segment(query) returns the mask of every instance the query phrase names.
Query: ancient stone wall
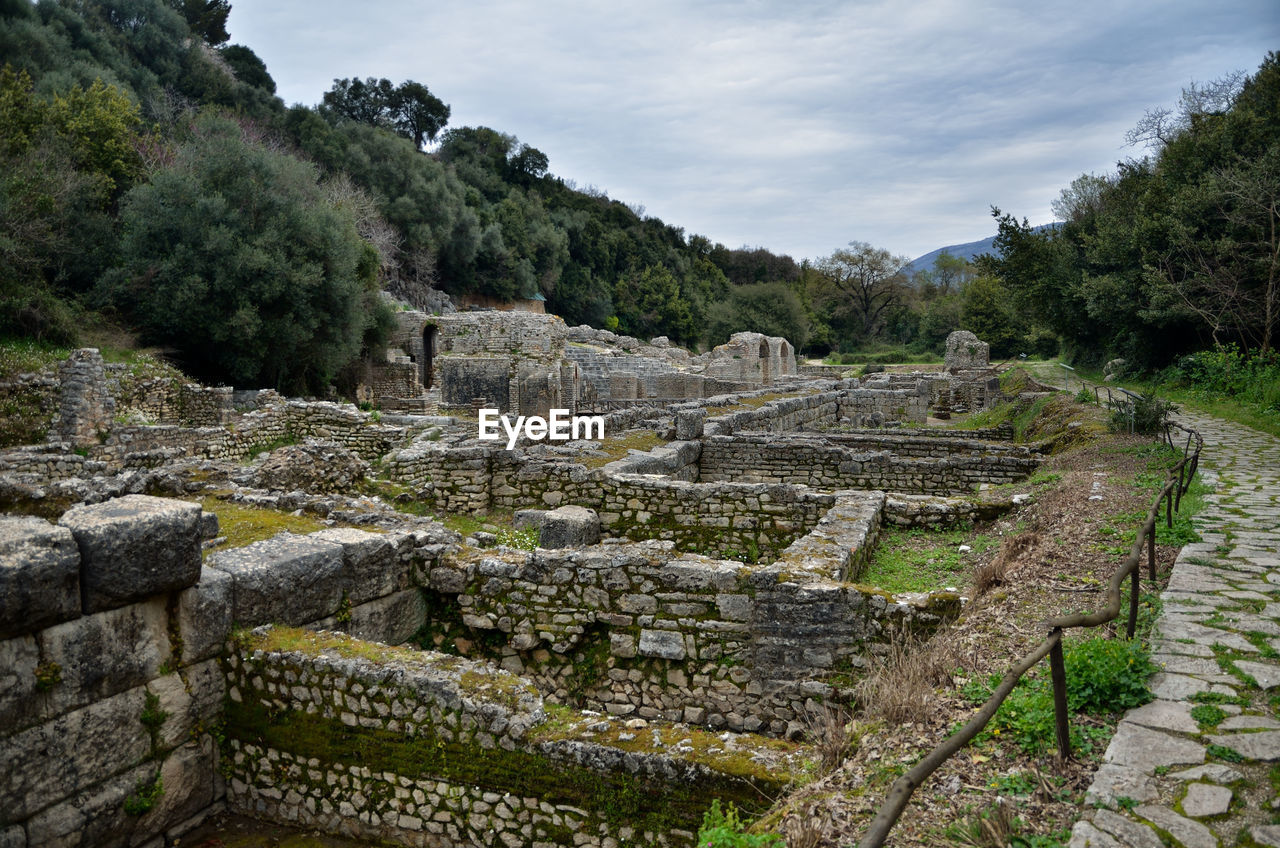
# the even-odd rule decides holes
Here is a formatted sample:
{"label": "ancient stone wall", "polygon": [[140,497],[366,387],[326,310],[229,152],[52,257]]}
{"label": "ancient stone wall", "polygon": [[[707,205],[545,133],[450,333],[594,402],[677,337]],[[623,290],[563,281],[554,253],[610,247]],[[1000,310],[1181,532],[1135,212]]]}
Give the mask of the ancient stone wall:
{"label": "ancient stone wall", "polygon": [[303,537],[287,534],[243,548],[216,553],[201,565],[201,539],[216,534],[216,519],[191,503],[137,495],[68,510],[56,525],[38,518],[0,515],[0,844],[7,846],[162,846],[220,803],[226,792],[211,729],[220,722],[226,689],[216,658],[223,652],[233,621],[243,625],[280,622],[347,630],[364,638],[401,643],[425,621],[425,601],[417,587],[444,549],[441,537],[426,532],[383,534],[334,528]]}
{"label": "ancient stone wall", "polygon": [[700,461],[700,480],[704,482],[738,480],[796,484],[826,490],[848,488],[888,490],[924,494],[951,494],[970,491],[982,484],[995,485],[1020,480],[1034,471],[1040,461],[1036,458],[998,450],[934,459],[901,458],[887,451],[863,451],[848,448],[819,439],[792,438],[784,440],[753,436],[713,437],[704,440]]}
{"label": "ancient stone wall", "polygon": [[194,456],[222,459],[240,459],[283,444],[314,437],[335,442],[369,461],[379,458],[404,437],[402,428],[375,424],[369,415],[347,405],[322,402],[289,401],[269,405],[235,419],[230,427],[183,427],[176,425],[136,426],[116,425],[80,448],[83,455],[33,447],[0,452],[0,473],[39,474],[51,480],[115,472],[125,468],[150,467],[179,457]]}
{"label": "ancient stone wall", "polygon": [[208,731],[221,711],[224,683],[213,658],[231,621],[212,624],[195,612],[195,586],[200,576],[201,509],[196,505],[135,495],[118,501],[72,509],[55,525],[38,518],[0,516],[0,842],[7,846],[60,846],[164,845],[165,835],[180,832],[224,795],[214,743]]}
{"label": "ancient stone wall", "polygon": [[130,379],[127,365],[123,364],[106,365],[107,391],[115,398],[117,416],[125,418],[139,417],[150,423],[182,425],[188,427],[217,426],[225,422],[232,411],[233,390],[228,387],[209,387],[170,377]]}
{"label": "ancient stone wall", "polygon": [[[887,430],[828,434],[823,437],[828,443],[861,451],[889,451],[898,456],[922,458],[940,458],[961,454],[1017,455],[1029,456],[1027,447],[985,440],[973,431],[956,431],[949,437],[936,437],[935,433],[948,432],[939,430],[909,431],[895,429]],[[997,431],[989,431],[989,438],[994,439]]]}
{"label": "ancient stone wall", "polygon": [[49,437],[76,445],[93,444],[110,428],[115,410],[115,402],[107,390],[103,359],[96,348],[76,349],[59,367],[60,392],[58,416]]}
{"label": "ancient stone wall", "polygon": [[[765,568],[693,555],[673,559],[664,543],[607,543],[579,550],[473,551],[441,563],[430,573],[430,586],[440,594],[427,617],[445,632],[453,614],[467,627],[502,635],[502,666],[526,676],[555,701],[574,701],[612,715],[667,719],[711,727],[782,734],[799,732],[809,698],[832,698],[834,689],[822,680],[863,665],[871,646],[907,629],[927,630],[959,612],[959,597],[944,592],[920,600],[917,605],[898,603],[884,592],[833,580],[821,573],[842,570],[849,558],[832,549],[797,567],[790,559]],[[875,516],[873,502],[870,511],[833,517],[832,523],[850,521],[848,536],[862,546]]]}
{"label": "ancient stone wall", "polygon": [[564,734],[549,724],[539,693],[524,681],[492,666],[434,653],[396,651],[332,638],[267,629],[242,640],[227,662],[230,698],[226,727],[233,753],[228,793],[230,806],[255,816],[355,838],[418,846],[492,845],[543,846],[689,845],[705,810],[715,796],[755,809],[780,790],[789,772],[781,768],[776,776],[744,773],[726,757],[695,758],[665,745],[643,742],[624,750],[597,742],[610,723],[597,721],[590,731]]}
{"label": "ancient stone wall", "polygon": [[[606,534],[637,539],[671,539],[687,550],[733,550],[746,557],[752,550],[761,558],[777,553],[813,526],[832,503],[832,496],[795,487],[723,483],[709,485],[650,476],[677,467],[651,458],[634,458],[595,469],[572,463],[529,459],[502,449],[475,447],[456,448],[423,441],[391,456],[386,465],[391,475],[414,488],[419,499],[437,509],[453,512],[486,512],[490,510],[573,504],[598,510]],[[673,461],[688,469],[693,445],[675,453]]]}

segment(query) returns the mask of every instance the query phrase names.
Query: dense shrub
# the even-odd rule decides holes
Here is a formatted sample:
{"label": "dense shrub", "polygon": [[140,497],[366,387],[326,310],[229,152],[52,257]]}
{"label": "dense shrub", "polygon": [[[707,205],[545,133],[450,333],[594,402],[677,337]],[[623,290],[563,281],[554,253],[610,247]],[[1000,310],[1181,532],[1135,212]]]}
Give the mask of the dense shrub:
{"label": "dense shrub", "polygon": [[1190,388],[1210,396],[1219,397],[1231,397],[1257,404],[1265,411],[1280,412],[1280,358],[1273,351],[1266,354],[1244,354],[1236,345],[1225,345],[1181,357],[1160,375],[1163,381]]}
{"label": "dense shrub", "polygon": [[699,829],[697,843],[698,848],[764,848],[785,845],[783,838],[775,834],[750,834],[745,832],[738,811],[731,802],[726,811],[722,810],[718,798],[705,814],[703,824]]}
{"label": "dense shrub", "polygon": [[269,386],[291,391],[319,390],[342,366],[359,354],[366,334],[390,321],[376,296],[376,263],[368,260],[372,249],[359,238],[350,212],[325,201],[314,167],[246,139],[237,122],[207,115],[198,122],[191,140],[178,149],[173,163],[157,171],[150,182],[130,190],[123,203],[123,269],[104,286],[109,296],[143,328],[147,342],[174,347],[195,373],[243,385]]}

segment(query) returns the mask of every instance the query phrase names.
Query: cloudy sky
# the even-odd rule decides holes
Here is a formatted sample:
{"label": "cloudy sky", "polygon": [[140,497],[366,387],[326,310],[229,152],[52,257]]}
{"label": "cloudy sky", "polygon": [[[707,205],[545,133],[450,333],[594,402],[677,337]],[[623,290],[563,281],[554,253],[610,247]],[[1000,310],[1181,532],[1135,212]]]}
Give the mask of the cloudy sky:
{"label": "cloudy sky", "polygon": [[233,42],[246,44],[265,60],[286,103],[316,104],[336,77],[371,76],[422,82],[453,108],[450,126],[489,125],[547,153],[553,173],[645,209],[647,214],[733,247],[760,246],[801,259],[820,257],[856,239],[911,257],[993,234],[992,204],[1041,224],[1050,220],[1049,202],[1079,173],[1111,171],[1118,160],[1142,153],[1124,146],[1123,135],[1151,106],[1174,105],[1183,86],[1238,70],[1253,72],[1270,49],[1280,49],[1280,3],[1275,0],[702,0],[594,0],[234,0],[229,26]]}

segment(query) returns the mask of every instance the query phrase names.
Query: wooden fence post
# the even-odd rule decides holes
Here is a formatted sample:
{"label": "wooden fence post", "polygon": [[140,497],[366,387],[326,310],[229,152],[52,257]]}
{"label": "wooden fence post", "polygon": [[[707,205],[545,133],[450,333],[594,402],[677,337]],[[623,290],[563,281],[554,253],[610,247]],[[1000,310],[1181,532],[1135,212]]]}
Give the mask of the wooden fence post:
{"label": "wooden fence post", "polygon": [[1129,612],[1127,626],[1127,639],[1132,640],[1135,634],[1137,617],[1139,602],[1139,590],[1140,568],[1135,561],[1131,577],[1130,598]]}
{"label": "wooden fence post", "polygon": [[1056,627],[1049,636],[1054,640],[1050,653],[1050,662],[1055,711],[1055,726],[1059,758],[1063,760],[1071,759],[1070,734],[1064,657],[1062,645],[1062,630]]}

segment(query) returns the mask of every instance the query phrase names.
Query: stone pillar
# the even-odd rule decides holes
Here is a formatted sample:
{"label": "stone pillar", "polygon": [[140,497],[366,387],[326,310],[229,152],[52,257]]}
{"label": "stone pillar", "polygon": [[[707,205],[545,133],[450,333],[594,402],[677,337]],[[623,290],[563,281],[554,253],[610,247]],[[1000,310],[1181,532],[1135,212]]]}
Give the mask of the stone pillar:
{"label": "stone pillar", "polygon": [[58,421],[51,431],[51,440],[71,442],[76,445],[97,444],[109,428],[115,412],[115,402],[107,391],[104,364],[98,349],[86,348],[74,350],[60,366],[59,375],[61,381],[59,415]]}

